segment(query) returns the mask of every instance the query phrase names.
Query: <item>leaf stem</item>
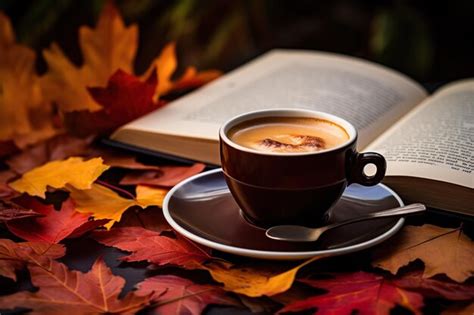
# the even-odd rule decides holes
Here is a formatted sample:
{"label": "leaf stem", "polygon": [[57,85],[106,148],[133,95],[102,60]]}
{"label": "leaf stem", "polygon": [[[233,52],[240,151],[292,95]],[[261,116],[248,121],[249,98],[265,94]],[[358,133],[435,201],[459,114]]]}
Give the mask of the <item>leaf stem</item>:
{"label": "leaf stem", "polygon": [[96,183],[111,189],[121,193],[125,195],[131,199],[135,200],[136,199],[135,196],[126,190],[113,185],[109,183],[105,182],[101,180],[96,180]]}

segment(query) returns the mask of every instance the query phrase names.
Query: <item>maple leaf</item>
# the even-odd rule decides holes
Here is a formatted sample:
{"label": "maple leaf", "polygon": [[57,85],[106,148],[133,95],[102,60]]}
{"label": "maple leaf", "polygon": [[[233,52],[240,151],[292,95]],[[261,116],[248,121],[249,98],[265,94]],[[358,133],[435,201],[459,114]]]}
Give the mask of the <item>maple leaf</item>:
{"label": "maple leaf", "polygon": [[0,12],[0,129],[0,142],[5,141],[12,140],[17,147],[22,148],[41,140],[53,136],[57,131],[53,124],[53,113],[51,105],[45,101],[39,84],[39,80],[35,73],[35,55],[34,51],[27,47],[16,43],[12,27],[9,18],[2,12]]}
{"label": "maple leaf", "polygon": [[107,148],[92,148],[88,156],[95,157],[101,157],[104,161],[105,164],[111,167],[135,170],[159,170],[160,166],[144,164],[136,160],[136,156],[118,150],[114,150]]}
{"label": "maple leaf", "polygon": [[212,277],[216,281],[224,284],[224,289],[230,291],[251,297],[270,296],[278,294],[287,291],[292,285],[295,279],[297,272],[304,266],[323,257],[314,257],[289,270],[282,272],[271,272],[268,265],[264,265],[259,268],[254,266],[250,267],[237,267],[222,263],[212,263],[206,266]]}
{"label": "maple leaf", "polygon": [[114,227],[142,227],[146,229],[158,232],[167,231],[171,231],[172,227],[168,223],[165,218],[161,209],[157,207],[149,207],[145,209],[130,209],[125,212],[122,217],[120,221],[115,224]]}
{"label": "maple leaf", "polygon": [[136,198],[132,199],[123,198],[111,189],[98,184],[92,184],[90,189],[80,190],[69,186],[70,195],[75,202],[77,211],[83,213],[91,214],[97,219],[109,219],[110,221],[104,225],[107,229],[110,229],[114,223],[120,221],[122,214],[129,208],[133,206],[138,206],[144,208],[151,206],[161,206],[167,190],[160,189],[142,186],[137,186],[136,191]]}
{"label": "maple leaf", "polygon": [[420,227],[412,226],[407,226],[388,243],[382,247],[376,249],[372,265],[389,271],[393,274],[396,274],[400,268],[418,259],[423,260],[425,267],[423,277],[428,278],[438,274],[445,274],[454,281],[463,282],[474,274],[474,243],[458,229],[448,229],[439,227],[432,225],[426,224]]}
{"label": "maple leaf", "polygon": [[31,197],[27,196],[23,196],[14,200],[23,207],[32,209],[43,217],[29,218],[7,222],[7,226],[10,231],[17,236],[25,240],[32,241],[41,241],[51,243],[57,243],[64,239],[73,235],[77,237],[86,232],[105,224],[108,220],[89,221],[90,215],[83,214],[76,211],[73,201],[70,198],[63,202],[59,211],[55,210],[53,205],[46,205]]}
{"label": "maple leaf", "polygon": [[20,292],[10,295],[0,297],[0,309],[10,309],[19,307],[32,309],[35,314],[110,314],[114,313],[121,314],[134,314],[139,310],[149,304],[149,296],[139,296],[133,293],[129,293],[122,299],[118,298],[126,281],[122,278],[114,275],[100,257],[93,265],[90,271],[86,273],[68,270],[65,265],[50,259],[36,260],[34,264],[30,263],[28,267],[33,285],[40,289],[36,292]]}
{"label": "maple leaf", "polygon": [[205,169],[205,165],[201,163],[197,163],[191,166],[161,166],[159,170],[153,171],[135,171],[128,174],[123,177],[119,184],[126,185],[149,185],[165,187],[172,187],[185,179],[190,177],[199,173]]}
{"label": "maple leaf", "polygon": [[153,308],[152,314],[170,314],[193,315],[197,315],[201,314],[205,307],[210,304],[225,305],[238,305],[238,303],[226,295],[225,291],[218,286],[197,284],[187,279],[171,275],[160,275],[149,278],[138,284],[136,294],[139,295],[151,296],[152,301],[156,302],[158,306]]}
{"label": "maple leaf", "polygon": [[72,156],[84,155],[88,150],[93,138],[91,137],[84,139],[65,134],[61,134],[36,144],[33,146],[27,148],[20,153],[11,157],[5,161],[7,165],[18,174],[22,174],[36,167],[55,160],[62,160]]}
{"label": "maple leaf", "polygon": [[400,277],[397,277],[391,280],[397,286],[412,291],[420,292],[424,297],[443,298],[450,300],[458,300],[458,301],[474,299],[474,284],[461,284],[449,281],[430,278],[424,278],[422,272],[417,271],[415,272],[411,272]]}
{"label": "maple leaf", "polygon": [[32,196],[38,196],[44,198],[48,186],[59,189],[69,185],[77,189],[86,189],[90,188],[92,184],[103,172],[109,168],[108,166],[103,164],[102,158],[95,158],[85,161],[79,157],[70,157],[69,159],[61,161],[53,161],[39,167],[33,169],[26,173],[19,179],[9,184],[9,186],[19,192],[26,193]]}
{"label": "maple leaf", "polygon": [[0,275],[11,279],[16,280],[15,270],[21,269],[28,263],[32,262],[35,256],[49,257],[55,259],[64,256],[65,252],[65,246],[58,244],[52,244],[41,242],[26,242],[16,243],[8,239],[0,239]]}
{"label": "maple leaf", "polygon": [[119,69],[110,77],[106,88],[95,87],[88,89],[94,100],[102,106],[101,110],[95,112],[85,111],[76,111],[65,114],[65,123],[68,129],[73,133],[81,135],[96,134],[96,133],[103,134],[111,132],[120,126],[132,120],[142,116],[164,105],[164,102],[153,102],[153,96],[157,83],[156,72],[152,72],[148,78],[143,82],[134,76]]}
{"label": "maple leaf", "polygon": [[355,310],[359,314],[369,315],[390,314],[390,310],[397,305],[401,305],[416,314],[421,314],[420,310],[423,305],[423,299],[422,295],[399,288],[392,283],[380,276],[364,272],[354,272],[356,273],[338,274],[332,279],[318,280],[299,280],[302,282],[316,288],[328,290],[328,293],[311,297],[301,301],[294,302],[286,306],[277,313],[294,312],[317,308],[316,314],[352,314]]}
{"label": "maple leaf", "polygon": [[93,233],[93,238],[100,243],[108,246],[112,246],[122,250],[131,252],[133,253],[120,259],[128,262],[145,260],[151,263],[159,265],[171,264],[190,269],[203,269],[202,264],[206,261],[212,258],[207,251],[184,238],[179,236],[176,239],[160,235],[160,233],[144,229],[140,227],[126,227],[122,228],[115,228],[110,231],[97,231]]}
{"label": "maple leaf", "polygon": [[205,84],[219,77],[222,73],[217,70],[211,70],[199,72],[193,67],[188,67],[182,76],[176,81],[172,81],[172,77],[177,67],[176,50],[176,44],[173,41],[164,47],[158,57],[153,60],[148,70],[146,71],[144,76],[148,76],[155,66],[158,71],[158,75],[159,83],[155,92],[154,99],[157,100],[160,96],[171,92],[177,90],[197,87]]}
{"label": "maple leaf", "polygon": [[182,90],[185,90],[199,87],[208,83],[214,80],[222,75],[222,72],[217,70],[209,70],[198,72],[195,67],[190,66],[192,67],[188,67],[182,77],[175,81],[169,90],[164,92],[172,93],[171,92]]}
{"label": "maple leaf", "polygon": [[42,79],[42,86],[48,96],[59,106],[60,110],[66,112],[82,110],[94,111],[101,110],[100,106],[87,91],[85,87],[98,86],[104,86],[111,75],[119,69],[132,73],[133,63],[137,49],[138,29],[136,25],[126,27],[118,11],[110,0],[102,10],[95,29],[82,25],[79,30],[79,43],[85,63],[79,68],[71,63],[57,45],[53,44],[50,49],[43,51],[44,57],[48,65],[48,71]]}
{"label": "maple leaf", "polygon": [[41,216],[41,214],[31,209],[28,209],[10,201],[0,200],[0,222],[3,221],[3,222],[7,221],[27,218],[32,217]]}

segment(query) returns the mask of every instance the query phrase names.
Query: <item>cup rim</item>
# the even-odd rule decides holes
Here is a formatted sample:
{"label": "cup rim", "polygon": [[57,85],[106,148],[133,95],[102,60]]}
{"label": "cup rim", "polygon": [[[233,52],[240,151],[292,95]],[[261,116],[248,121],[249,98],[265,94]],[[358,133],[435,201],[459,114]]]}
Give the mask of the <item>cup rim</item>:
{"label": "cup rim", "polygon": [[[236,116],[226,121],[219,130],[219,136],[226,144],[240,151],[267,156],[278,156],[282,157],[289,156],[303,156],[319,154],[323,154],[335,151],[348,146],[357,139],[357,130],[350,122],[338,116],[324,112],[304,109],[286,108],[276,108],[274,109],[268,109],[249,112]],[[335,123],[344,129],[349,136],[349,139],[343,143],[335,147],[326,150],[307,152],[289,152],[283,153],[269,152],[265,152],[245,147],[234,142],[227,136],[227,132],[233,127],[238,124],[248,120],[262,117],[301,117],[316,118]]]}

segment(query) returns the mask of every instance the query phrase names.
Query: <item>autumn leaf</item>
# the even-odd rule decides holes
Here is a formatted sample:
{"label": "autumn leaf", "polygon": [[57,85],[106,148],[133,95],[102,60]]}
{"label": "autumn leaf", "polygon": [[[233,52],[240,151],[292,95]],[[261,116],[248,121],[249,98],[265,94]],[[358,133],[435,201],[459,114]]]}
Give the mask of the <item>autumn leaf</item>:
{"label": "autumn leaf", "polygon": [[39,84],[39,80],[35,72],[35,52],[26,46],[20,45],[15,42],[15,37],[9,18],[2,12],[0,12],[0,129],[0,142],[11,140],[19,148],[24,148],[29,145],[52,136],[57,132],[52,122],[53,112],[50,103],[45,101]]}
{"label": "autumn leaf", "polygon": [[122,216],[121,220],[114,225],[114,228],[121,227],[142,227],[146,229],[158,232],[167,231],[171,231],[172,227],[168,223],[165,218],[161,209],[157,207],[147,207],[146,209],[142,209],[132,208],[127,210]]}
{"label": "autumn leaf", "polygon": [[152,314],[170,314],[193,315],[197,315],[201,314],[205,307],[210,304],[225,305],[238,305],[238,303],[226,295],[225,291],[218,286],[197,284],[187,279],[171,275],[160,275],[149,278],[138,284],[136,294],[139,295],[151,296],[152,301],[156,302],[157,307],[153,307]]}
{"label": "autumn leaf", "polygon": [[125,283],[123,278],[114,275],[101,258],[97,260],[90,271],[86,273],[70,270],[63,264],[50,259],[37,261],[28,265],[33,285],[40,289],[36,292],[23,291],[14,294],[0,297],[0,309],[9,309],[20,307],[32,309],[35,314],[68,314],[72,315],[79,314],[134,314],[149,303],[149,296],[137,296],[132,291],[119,300],[119,296]]}
{"label": "autumn leaf", "polygon": [[14,200],[23,207],[32,209],[37,213],[44,216],[41,217],[29,218],[7,222],[8,229],[15,235],[25,240],[32,241],[40,241],[50,243],[57,243],[64,239],[73,235],[77,237],[86,232],[105,224],[108,220],[90,221],[90,215],[83,214],[76,211],[73,201],[70,198],[63,202],[59,211],[55,210],[53,205],[47,205],[43,204],[34,198],[27,196],[23,196]]}
{"label": "autumn leaf", "polygon": [[214,80],[222,75],[222,72],[217,70],[210,70],[198,72],[195,67],[188,67],[182,77],[175,82],[173,84],[169,90],[163,92],[170,93],[175,91],[186,90],[196,88],[206,84]]}
{"label": "autumn leaf", "polygon": [[166,45],[162,50],[159,56],[153,60],[148,70],[146,71],[145,76],[147,76],[154,71],[154,68],[156,68],[158,72],[158,77],[160,84],[156,88],[156,92],[154,91],[155,98],[153,99],[157,100],[160,95],[161,95],[170,89],[172,85],[171,77],[177,68],[177,64],[175,48],[175,43],[173,42]]}
{"label": "autumn leaf", "polygon": [[212,277],[216,281],[224,284],[224,290],[246,295],[250,297],[271,296],[284,292],[291,287],[295,279],[296,273],[304,266],[318,259],[323,258],[318,256],[310,259],[287,271],[274,273],[270,272],[267,265],[263,265],[263,268],[251,267],[253,266],[239,267],[217,262],[211,263],[206,266]]}
{"label": "autumn leaf", "polygon": [[31,209],[25,208],[17,204],[10,201],[2,200],[0,198],[0,222],[4,222],[14,220],[27,218],[41,216],[41,214]]}
{"label": "autumn leaf", "polygon": [[372,265],[389,271],[393,274],[396,274],[400,268],[418,259],[423,260],[425,267],[423,277],[428,278],[438,274],[445,274],[450,278],[458,282],[463,282],[474,274],[474,243],[458,229],[447,229],[432,225],[426,224],[420,227],[412,226],[407,226],[388,243],[374,252],[374,258]]}
{"label": "autumn leaf", "polygon": [[53,161],[32,170],[26,173],[19,179],[9,184],[14,189],[19,192],[26,193],[32,196],[38,196],[44,198],[48,186],[59,189],[69,185],[77,189],[89,189],[94,181],[109,167],[103,164],[102,158],[95,158],[85,161],[79,157],[70,157],[69,159],[61,161]]}
{"label": "autumn leaf", "polygon": [[106,88],[99,87],[87,88],[94,100],[102,106],[101,110],[94,112],[86,111],[76,111],[65,114],[65,123],[69,131],[79,135],[98,134],[104,134],[109,133],[128,122],[144,115],[164,105],[164,102],[153,102],[153,96],[157,83],[156,72],[152,72],[150,76],[143,82],[134,76],[118,69],[110,78]]}
{"label": "autumn leaf", "polygon": [[151,165],[145,164],[138,162],[135,155],[129,154],[121,150],[114,150],[107,148],[97,147],[99,148],[92,148],[87,156],[96,157],[101,157],[106,165],[108,165],[112,168],[118,168],[134,170],[158,170],[161,168],[156,165]]}
{"label": "autumn leaf", "polygon": [[328,293],[314,296],[304,300],[292,303],[286,306],[278,312],[280,314],[286,312],[299,312],[305,310],[317,308],[316,314],[352,314],[355,310],[359,314],[369,315],[390,314],[390,310],[397,305],[403,306],[415,314],[421,314],[420,310],[423,305],[423,298],[420,294],[407,291],[397,287],[392,283],[388,281],[381,276],[364,272],[357,272],[345,274],[334,274],[335,278],[316,280],[299,280],[302,282],[316,288],[328,290]]}
{"label": "autumn leaf", "polygon": [[205,165],[201,163],[197,163],[191,166],[162,166],[159,170],[153,171],[135,171],[128,174],[120,181],[120,185],[150,185],[164,187],[172,187],[185,179],[190,177],[199,173],[205,169]]}
{"label": "autumn leaf", "polygon": [[114,223],[120,221],[122,214],[129,208],[133,206],[138,206],[144,208],[151,206],[161,206],[167,190],[160,189],[142,186],[137,186],[136,191],[136,198],[132,199],[123,198],[109,188],[96,184],[92,184],[90,189],[82,190],[69,186],[70,195],[75,202],[77,211],[79,212],[93,215],[95,219],[109,219],[110,221],[104,225],[109,230]]}
{"label": "autumn leaf", "polygon": [[62,160],[72,156],[80,156],[85,155],[88,151],[93,139],[92,137],[84,139],[65,134],[61,134],[36,144],[33,146],[27,148],[20,153],[11,157],[5,161],[7,165],[18,174],[22,174],[34,168],[54,160]]}
{"label": "autumn leaf", "polygon": [[98,20],[96,27],[92,29],[86,26],[81,26],[79,30],[79,42],[84,62],[80,69],[71,63],[57,45],[53,44],[51,48],[42,52],[48,65],[48,71],[42,79],[42,86],[46,93],[59,107],[61,111],[66,112],[83,110],[98,111],[101,107],[88,92],[86,87],[97,87],[104,86],[111,75],[119,69],[129,73],[133,72],[133,63],[137,49],[138,33],[138,28],[135,24],[126,28],[118,11],[110,0],[104,7]]}
{"label": "autumn leaf", "polygon": [[203,85],[219,77],[222,73],[217,70],[211,70],[199,72],[193,67],[188,67],[182,76],[177,81],[173,81],[172,77],[177,67],[176,50],[176,44],[173,42],[166,45],[162,50],[159,56],[153,60],[149,68],[145,73],[144,78],[152,72],[155,67],[158,71],[158,76],[159,82],[153,99],[157,100],[160,96],[177,90],[198,87]]}
{"label": "autumn leaf", "polygon": [[397,286],[411,291],[415,291],[421,294],[425,297],[436,298],[443,298],[448,300],[459,301],[474,299],[474,284],[471,283],[461,284],[445,280],[441,280],[433,278],[424,278],[422,272],[414,271],[395,278],[391,281]]}
{"label": "autumn leaf", "polygon": [[93,238],[100,243],[108,246],[112,246],[122,250],[132,252],[131,254],[120,259],[128,262],[145,260],[156,265],[161,265],[170,264],[179,266],[190,269],[203,269],[202,264],[206,261],[212,258],[207,251],[184,238],[179,236],[175,239],[170,237],[160,235],[159,233],[138,227],[128,227],[124,228],[115,228],[110,231],[97,231],[93,233]]}
{"label": "autumn leaf", "polygon": [[16,280],[15,270],[22,269],[26,264],[31,262],[37,256],[48,257],[54,259],[64,256],[65,252],[65,246],[58,244],[52,244],[41,242],[26,242],[16,243],[8,239],[0,239],[0,275],[11,279]]}

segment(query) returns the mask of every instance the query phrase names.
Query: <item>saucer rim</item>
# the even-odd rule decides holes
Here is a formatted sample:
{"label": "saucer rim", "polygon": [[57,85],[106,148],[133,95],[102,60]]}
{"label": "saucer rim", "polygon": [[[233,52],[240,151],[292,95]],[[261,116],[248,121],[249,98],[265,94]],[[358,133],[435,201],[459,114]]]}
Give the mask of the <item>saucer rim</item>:
{"label": "saucer rim", "polygon": [[[264,250],[250,249],[222,244],[197,235],[189,231],[177,223],[172,217],[169,210],[169,201],[176,191],[188,183],[198,178],[210,175],[216,173],[223,172],[221,167],[216,169],[207,171],[193,176],[175,185],[166,195],[164,199],[162,208],[165,219],[171,226],[176,231],[187,238],[199,244],[206,246],[210,248],[237,255],[262,259],[283,260],[297,260],[320,256],[333,256],[356,252],[371,247],[380,243],[391,237],[399,231],[403,225],[405,220],[402,216],[397,223],[385,232],[369,240],[348,246],[333,249],[309,251],[268,251]],[[378,184],[392,194],[400,205],[404,206],[402,199],[389,187],[381,183]]]}

